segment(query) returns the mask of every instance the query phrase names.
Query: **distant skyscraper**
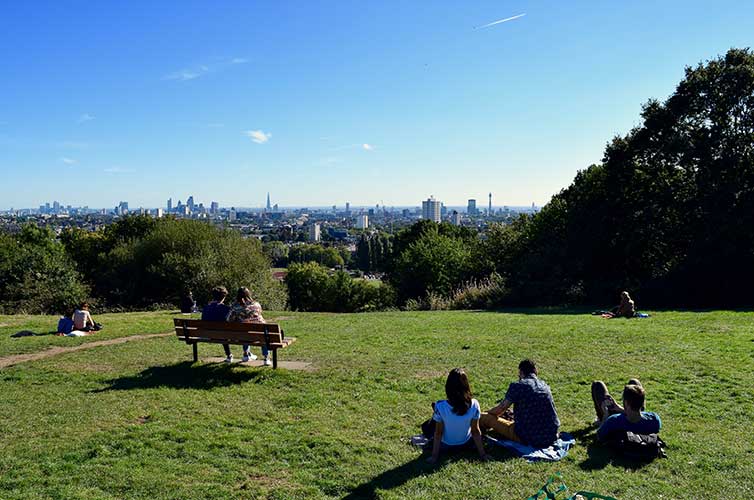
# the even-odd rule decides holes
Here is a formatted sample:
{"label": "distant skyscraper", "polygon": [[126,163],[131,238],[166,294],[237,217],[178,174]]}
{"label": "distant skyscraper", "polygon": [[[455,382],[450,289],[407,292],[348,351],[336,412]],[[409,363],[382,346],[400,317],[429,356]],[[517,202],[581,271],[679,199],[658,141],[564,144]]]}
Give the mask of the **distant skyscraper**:
{"label": "distant skyscraper", "polygon": [[319,242],[321,238],[321,228],[319,223],[315,223],[309,226],[309,240],[315,242]]}
{"label": "distant skyscraper", "polygon": [[219,203],[215,201],[212,201],[211,204],[210,213],[215,215],[219,213]]}
{"label": "distant skyscraper", "polygon": [[492,194],[490,191],[489,196],[488,211],[487,213],[488,217],[492,216]]}
{"label": "distant skyscraper", "polygon": [[369,221],[368,223],[369,219],[368,216],[364,214],[358,216],[356,223],[356,228],[359,229],[368,229]]}
{"label": "distant skyscraper", "polygon": [[167,201],[167,211],[168,213],[172,212],[173,207],[172,202],[172,198],[169,198]]}
{"label": "distant skyscraper", "polygon": [[346,215],[350,215],[350,202],[346,202],[345,207],[345,209]]}
{"label": "distant skyscraper", "polygon": [[467,214],[470,215],[476,215],[477,211],[476,206],[476,200],[474,199],[470,199],[468,200],[467,209]]}
{"label": "distant skyscraper", "polygon": [[425,201],[422,201],[422,218],[434,221],[439,223],[441,219],[441,207],[442,203],[435,200],[433,196],[432,196]]}
{"label": "distant skyscraper", "polygon": [[157,218],[159,218],[163,217],[163,209],[161,208],[157,208],[156,210],[156,214],[155,214]]}
{"label": "distant skyscraper", "polygon": [[231,222],[236,220],[237,214],[235,208],[232,207],[229,212],[228,219]]}
{"label": "distant skyscraper", "polygon": [[271,210],[270,194],[268,191],[267,195],[266,206],[266,210],[269,211]]}
{"label": "distant skyscraper", "polygon": [[189,209],[189,211],[193,212],[195,207],[194,198],[193,196],[189,196],[189,197],[186,204]]}
{"label": "distant skyscraper", "polygon": [[451,221],[453,225],[460,226],[461,224],[461,215],[458,211],[454,210],[453,211],[451,215]]}

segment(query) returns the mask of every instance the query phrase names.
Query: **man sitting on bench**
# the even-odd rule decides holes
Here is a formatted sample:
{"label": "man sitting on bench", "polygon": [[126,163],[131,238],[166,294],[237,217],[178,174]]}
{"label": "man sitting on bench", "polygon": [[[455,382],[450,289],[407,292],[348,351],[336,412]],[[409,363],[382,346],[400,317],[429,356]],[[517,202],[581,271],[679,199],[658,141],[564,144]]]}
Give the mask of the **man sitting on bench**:
{"label": "man sitting on bench", "polygon": [[[213,301],[209,303],[203,308],[202,313],[201,320],[206,321],[211,321],[226,322],[231,311],[230,307],[223,303],[228,294],[227,289],[223,286],[217,286],[211,292]],[[234,360],[228,343],[222,345],[226,356],[225,363],[230,363]]]}

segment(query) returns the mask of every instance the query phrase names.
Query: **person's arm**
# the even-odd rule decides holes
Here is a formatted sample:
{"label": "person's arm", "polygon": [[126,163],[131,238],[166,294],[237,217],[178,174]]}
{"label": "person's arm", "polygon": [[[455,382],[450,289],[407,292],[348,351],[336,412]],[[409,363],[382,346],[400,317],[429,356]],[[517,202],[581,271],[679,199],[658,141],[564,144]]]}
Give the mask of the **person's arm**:
{"label": "person's arm", "polygon": [[90,326],[94,327],[94,322],[91,315],[89,311],[86,311],[86,315],[85,326],[88,325],[92,325]]}
{"label": "person's arm", "polygon": [[486,453],[483,446],[481,435],[481,431],[479,425],[479,419],[473,419],[471,422],[471,432],[474,443],[479,454],[480,459],[484,461],[489,460],[489,456]]}
{"label": "person's arm", "polygon": [[433,448],[431,457],[426,460],[430,464],[434,464],[438,461],[440,451],[441,443],[444,427],[443,422],[440,421],[436,422],[434,437],[433,440]]}
{"label": "person's arm", "polygon": [[497,416],[502,415],[513,403],[507,399],[504,400],[494,407],[490,409],[487,413]]}
{"label": "person's arm", "polygon": [[597,431],[597,437],[599,441],[604,441],[608,437],[614,426],[613,424],[615,420],[612,416],[604,420],[600,426]]}

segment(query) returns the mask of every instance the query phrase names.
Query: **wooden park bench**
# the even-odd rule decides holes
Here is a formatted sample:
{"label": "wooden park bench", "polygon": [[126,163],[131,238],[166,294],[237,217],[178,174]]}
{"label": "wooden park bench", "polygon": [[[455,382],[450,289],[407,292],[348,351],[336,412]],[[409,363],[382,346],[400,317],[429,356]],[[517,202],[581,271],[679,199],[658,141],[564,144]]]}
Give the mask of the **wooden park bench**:
{"label": "wooden park bench", "polygon": [[193,356],[194,362],[198,361],[197,343],[204,342],[218,344],[227,344],[240,345],[247,344],[253,346],[266,346],[272,353],[273,368],[277,368],[277,350],[288,346],[295,341],[295,338],[285,338],[283,330],[277,323],[237,323],[204,321],[192,319],[174,318],[175,329],[178,339],[184,341],[193,346]]}

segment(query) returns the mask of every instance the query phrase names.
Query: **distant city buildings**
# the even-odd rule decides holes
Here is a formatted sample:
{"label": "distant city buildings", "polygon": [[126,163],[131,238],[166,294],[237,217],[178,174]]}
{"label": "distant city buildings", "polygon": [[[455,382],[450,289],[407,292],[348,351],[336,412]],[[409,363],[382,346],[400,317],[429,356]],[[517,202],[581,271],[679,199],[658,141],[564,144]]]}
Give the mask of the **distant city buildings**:
{"label": "distant city buildings", "polygon": [[489,196],[489,198],[487,216],[490,217],[491,217],[493,213],[492,210],[492,194],[490,191]]}
{"label": "distant city buildings", "polygon": [[356,226],[357,229],[368,229],[369,225],[369,219],[368,215],[364,214],[362,214],[357,217]]}
{"label": "distant city buildings", "polygon": [[467,214],[470,215],[477,215],[476,200],[477,199],[469,199],[467,203]]}
{"label": "distant city buildings", "polygon": [[313,242],[319,242],[321,239],[321,227],[319,223],[314,223],[309,226],[309,240]]}
{"label": "distant city buildings", "polygon": [[441,202],[435,200],[433,196],[424,201],[422,201],[422,218],[436,222],[440,223],[441,219]]}
{"label": "distant city buildings", "polygon": [[270,194],[268,191],[267,195],[266,204],[266,210],[269,211],[271,210],[271,203],[270,198]]}
{"label": "distant city buildings", "polygon": [[451,221],[453,225],[460,226],[461,224],[461,215],[457,210],[453,210],[452,214],[451,215]]}
{"label": "distant city buildings", "polygon": [[237,218],[237,213],[235,209],[235,208],[232,207],[229,212],[228,215],[228,220],[231,222],[235,221]]}

